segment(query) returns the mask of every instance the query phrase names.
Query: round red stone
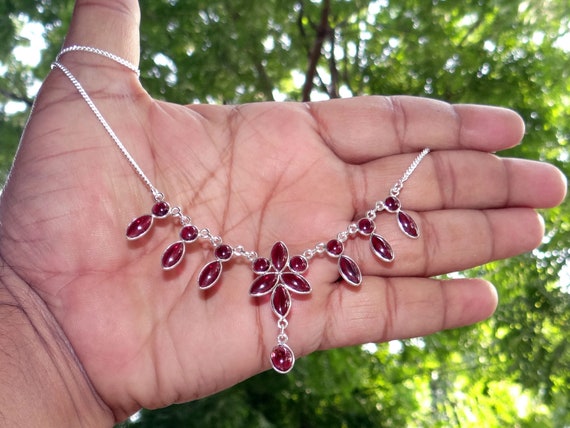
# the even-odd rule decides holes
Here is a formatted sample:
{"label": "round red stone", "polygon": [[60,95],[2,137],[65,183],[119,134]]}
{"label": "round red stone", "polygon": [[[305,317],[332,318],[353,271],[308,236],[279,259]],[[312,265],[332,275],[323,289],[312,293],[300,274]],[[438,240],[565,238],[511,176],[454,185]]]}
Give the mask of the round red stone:
{"label": "round red stone", "polygon": [[338,264],[339,272],[344,280],[351,285],[356,286],[360,285],[362,281],[362,275],[360,269],[356,263],[352,259],[344,255],[340,257]]}
{"label": "round red stone", "polygon": [[203,267],[199,275],[198,284],[201,289],[206,289],[211,287],[217,282],[221,275],[222,271],[222,264],[218,259],[209,263]]}
{"label": "round red stone", "polygon": [[306,258],[302,256],[295,256],[290,259],[289,266],[292,271],[296,272],[301,273],[305,272],[308,268],[308,262]]}
{"label": "round red stone", "polygon": [[198,237],[199,233],[198,229],[194,226],[192,225],[188,225],[183,227],[180,231],[180,238],[187,242],[191,242],[195,241]]}
{"label": "round red stone", "polygon": [[386,198],[384,204],[388,211],[393,212],[397,211],[401,206],[399,199],[393,196],[389,196],[391,197]]}
{"label": "round red stone", "polygon": [[344,247],[342,242],[338,240],[334,239],[329,241],[326,245],[326,249],[327,253],[331,256],[336,257],[340,256],[344,250]]}
{"label": "round red stone", "polygon": [[293,352],[286,344],[281,344],[274,347],[271,353],[270,358],[271,363],[274,369],[278,372],[284,374],[289,372],[293,367],[295,360]]}
{"label": "round red stone", "polygon": [[233,253],[233,251],[232,247],[226,244],[222,244],[217,247],[216,248],[214,252],[215,256],[220,260],[225,261],[230,259]]}
{"label": "round red stone", "polygon": [[254,260],[252,264],[252,268],[255,273],[263,273],[268,271],[270,267],[270,261],[266,258],[258,258]]}
{"label": "round red stone", "polygon": [[127,228],[126,235],[128,239],[133,240],[142,237],[149,230],[153,223],[153,219],[151,215],[144,215],[137,218],[132,221]]}
{"label": "round red stone", "polygon": [[358,230],[361,234],[366,235],[370,235],[375,229],[375,225],[373,221],[367,218],[361,218],[363,219],[359,220],[357,224]]}
{"label": "round red stone", "polygon": [[154,204],[151,211],[154,216],[159,218],[161,217],[165,217],[170,211],[170,207],[168,203],[163,201]]}
{"label": "round red stone", "polygon": [[185,247],[184,242],[179,241],[170,245],[164,252],[162,258],[162,265],[163,269],[168,270],[173,268],[178,265],[181,261],[184,255],[185,251]]}

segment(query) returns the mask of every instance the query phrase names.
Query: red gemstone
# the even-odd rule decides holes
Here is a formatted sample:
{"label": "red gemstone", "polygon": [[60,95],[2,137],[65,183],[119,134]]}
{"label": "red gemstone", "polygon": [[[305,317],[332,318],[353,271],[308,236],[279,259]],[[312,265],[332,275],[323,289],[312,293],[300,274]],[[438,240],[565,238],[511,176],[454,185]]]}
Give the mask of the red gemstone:
{"label": "red gemstone", "polygon": [[415,238],[419,238],[419,230],[415,222],[410,215],[403,211],[398,212],[398,222],[401,229],[408,237]]}
{"label": "red gemstone", "polygon": [[162,258],[162,265],[163,269],[168,270],[173,268],[179,264],[183,258],[185,251],[185,247],[184,242],[179,241],[170,245],[164,252]]}
{"label": "red gemstone", "polygon": [[207,289],[213,286],[217,282],[221,275],[222,271],[222,264],[218,259],[209,263],[203,267],[199,275],[198,284],[201,289]]}
{"label": "red gemstone", "polygon": [[306,271],[308,268],[308,262],[306,258],[302,256],[295,256],[290,259],[289,266],[291,270],[298,273],[302,273]]}
{"label": "red gemstone", "polygon": [[260,274],[268,271],[270,267],[270,261],[266,258],[258,258],[254,260],[252,264],[252,268],[254,272]]}
{"label": "red gemstone", "polygon": [[375,229],[375,225],[373,221],[367,218],[361,218],[363,219],[359,220],[357,224],[358,230],[361,234],[366,235],[370,235]]}
{"label": "red gemstone", "polygon": [[132,240],[137,239],[145,235],[151,227],[153,223],[153,217],[150,215],[144,215],[137,218],[132,221],[127,228],[126,235],[128,239]]}
{"label": "red gemstone", "polygon": [[394,253],[389,243],[381,236],[377,234],[372,234],[370,240],[370,245],[373,253],[382,260],[388,262],[392,262],[394,259]]}
{"label": "red gemstone", "polygon": [[293,352],[286,344],[281,344],[274,347],[271,353],[270,358],[271,363],[274,369],[278,372],[284,374],[289,372],[293,367],[295,360]]}
{"label": "red gemstone", "polygon": [[290,311],[291,305],[291,298],[290,294],[284,286],[278,285],[275,289],[272,294],[271,301],[272,308],[275,314],[279,317],[286,317]]}
{"label": "red gemstone", "polygon": [[311,292],[311,287],[309,283],[305,278],[298,274],[294,273],[286,272],[281,275],[282,283],[290,289],[290,290],[300,294],[307,294]]}
{"label": "red gemstone", "polygon": [[271,260],[274,267],[277,271],[282,271],[287,264],[288,258],[288,250],[286,246],[283,242],[276,242],[272,248],[271,253]]}
{"label": "red gemstone", "polygon": [[326,245],[326,249],[327,253],[331,256],[336,257],[340,256],[344,250],[344,247],[341,241],[334,239],[329,241]]}
{"label": "red gemstone", "polygon": [[384,203],[386,208],[390,212],[394,212],[400,209],[401,205],[399,199],[393,196],[389,196],[391,197],[386,198]]}
{"label": "red gemstone", "polygon": [[359,286],[362,281],[362,275],[360,269],[356,263],[350,258],[344,255],[342,255],[339,260],[338,264],[339,272],[343,279],[351,285],[355,286]]}
{"label": "red gemstone", "polygon": [[233,253],[233,251],[232,247],[226,244],[222,244],[217,247],[216,248],[214,252],[215,255],[219,260],[226,261],[230,259]]}
{"label": "red gemstone", "polygon": [[154,204],[151,211],[154,216],[159,218],[161,217],[165,217],[170,211],[170,207],[168,203],[163,201]]}
{"label": "red gemstone", "polygon": [[195,241],[198,237],[199,233],[198,229],[194,226],[192,225],[188,225],[183,227],[180,231],[180,238],[187,242],[191,242]]}
{"label": "red gemstone", "polygon": [[252,284],[250,290],[250,295],[255,296],[262,296],[270,292],[274,288],[277,283],[278,279],[278,275],[274,273],[269,273],[262,275],[255,279]]}

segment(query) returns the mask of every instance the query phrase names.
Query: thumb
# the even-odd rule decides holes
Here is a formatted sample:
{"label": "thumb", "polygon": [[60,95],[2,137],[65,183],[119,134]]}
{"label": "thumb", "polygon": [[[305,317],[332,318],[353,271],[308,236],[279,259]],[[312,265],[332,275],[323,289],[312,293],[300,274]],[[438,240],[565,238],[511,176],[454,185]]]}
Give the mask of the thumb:
{"label": "thumb", "polygon": [[64,46],[79,45],[89,46],[107,51],[119,56],[138,66],[140,51],[139,27],[140,21],[140,12],[137,0],[100,0],[95,2],[91,0],[77,0],[69,30]]}

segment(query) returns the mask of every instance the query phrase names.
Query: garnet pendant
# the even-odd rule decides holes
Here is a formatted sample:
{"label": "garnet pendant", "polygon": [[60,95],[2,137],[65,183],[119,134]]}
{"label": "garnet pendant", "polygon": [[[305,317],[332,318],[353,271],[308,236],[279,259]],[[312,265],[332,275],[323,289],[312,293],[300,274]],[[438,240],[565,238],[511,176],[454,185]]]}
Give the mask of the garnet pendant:
{"label": "garnet pendant", "polygon": [[162,258],[162,265],[163,269],[168,270],[172,269],[178,265],[182,260],[184,256],[185,252],[185,244],[181,241],[177,241],[169,246],[164,252]]}
{"label": "garnet pendant", "polygon": [[220,277],[222,272],[222,262],[219,260],[214,260],[203,267],[199,275],[198,284],[201,289],[207,289],[211,287],[216,284]]}
{"label": "garnet pendant", "polygon": [[277,316],[281,318],[285,318],[288,314],[291,308],[291,295],[285,287],[278,285],[274,290],[272,294],[271,301],[272,308],[274,312]]}
{"label": "garnet pendant", "polygon": [[397,215],[397,219],[401,230],[409,237],[414,239],[419,237],[419,229],[412,217],[404,211],[399,211]]}
{"label": "garnet pendant", "polygon": [[126,235],[127,239],[131,240],[135,240],[145,235],[150,229],[153,223],[153,215],[144,215],[133,220],[128,226],[126,231]]}
{"label": "garnet pendant", "polygon": [[289,256],[288,255],[288,250],[286,246],[283,242],[279,241],[280,242],[275,243],[272,249],[271,254],[271,260],[272,264],[276,271],[282,271],[288,263]]}
{"label": "garnet pendant", "polygon": [[338,269],[341,276],[345,281],[351,285],[355,286],[359,286],[362,281],[362,274],[357,264],[352,259],[345,255],[341,255],[338,262]]}
{"label": "garnet pendant", "polygon": [[295,357],[293,352],[290,347],[285,344],[279,344],[273,348],[270,357],[271,364],[275,371],[284,374],[288,373],[293,367],[295,361]]}
{"label": "garnet pendant", "polygon": [[394,253],[389,243],[381,236],[379,234],[373,233],[370,238],[370,246],[373,253],[375,255],[382,260],[386,262],[392,262],[394,259]]}
{"label": "garnet pendant", "polygon": [[265,295],[272,291],[277,284],[279,277],[274,273],[269,273],[260,276],[254,280],[251,286],[250,291],[250,295],[256,297]]}

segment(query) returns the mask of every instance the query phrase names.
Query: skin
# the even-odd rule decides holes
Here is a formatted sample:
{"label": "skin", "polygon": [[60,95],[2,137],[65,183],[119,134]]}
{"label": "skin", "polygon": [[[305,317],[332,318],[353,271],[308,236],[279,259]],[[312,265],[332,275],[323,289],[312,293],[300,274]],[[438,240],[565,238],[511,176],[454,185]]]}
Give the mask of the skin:
{"label": "skin", "polygon": [[[409,97],[368,97],[317,103],[265,103],[238,106],[176,105],[151,99],[132,72],[102,57],[75,51],[60,59],[78,78],[137,162],[170,203],[181,206],[199,227],[207,227],[226,242],[267,256],[274,241],[284,239],[293,255],[335,236],[383,198],[423,146],[433,150],[403,187],[401,198],[405,210],[412,214],[423,232],[419,241],[404,237],[388,213],[378,217],[378,225],[398,256],[390,266],[372,259],[365,239],[356,238],[347,243],[347,253],[359,263],[365,277],[358,289],[338,281],[338,272],[330,258],[315,257],[307,275],[314,291],[309,298],[296,298],[287,333],[297,358],[319,349],[418,336],[474,323],[492,315],[498,298],[492,285],[481,279],[440,281],[429,277],[524,253],[540,245],[544,225],[534,209],[554,207],[564,199],[566,184],[561,172],[547,164],[516,159],[500,159],[491,153],[519,144],[524,132],[521,118],[509,110],[485,106],[457,105]],[[267,299],[253,299],[247,295],[253,276],[244,258],[226,264],[221,282],[205,293],[196,287],[197,272],[214,257],[206,245],[194,244],[180,267],[165,273],[159,266],[162,250],[176,240],[178,225],[164,220],[139,242],[128,242],[124,236],[126,225],[135,217],[148,213],[154,200],[62,72],[54,69],[43,84],[0,203],[0,364],[3,380],[0,386],[0,421],[11,426],[110,426],[143,407],[154,408],[209,395],[269,368],[268,355],[276,340],[277,327]],[[80,44],[101,48],[138,63],[138,4],[135,0],[79,1],[65,45]]]}

